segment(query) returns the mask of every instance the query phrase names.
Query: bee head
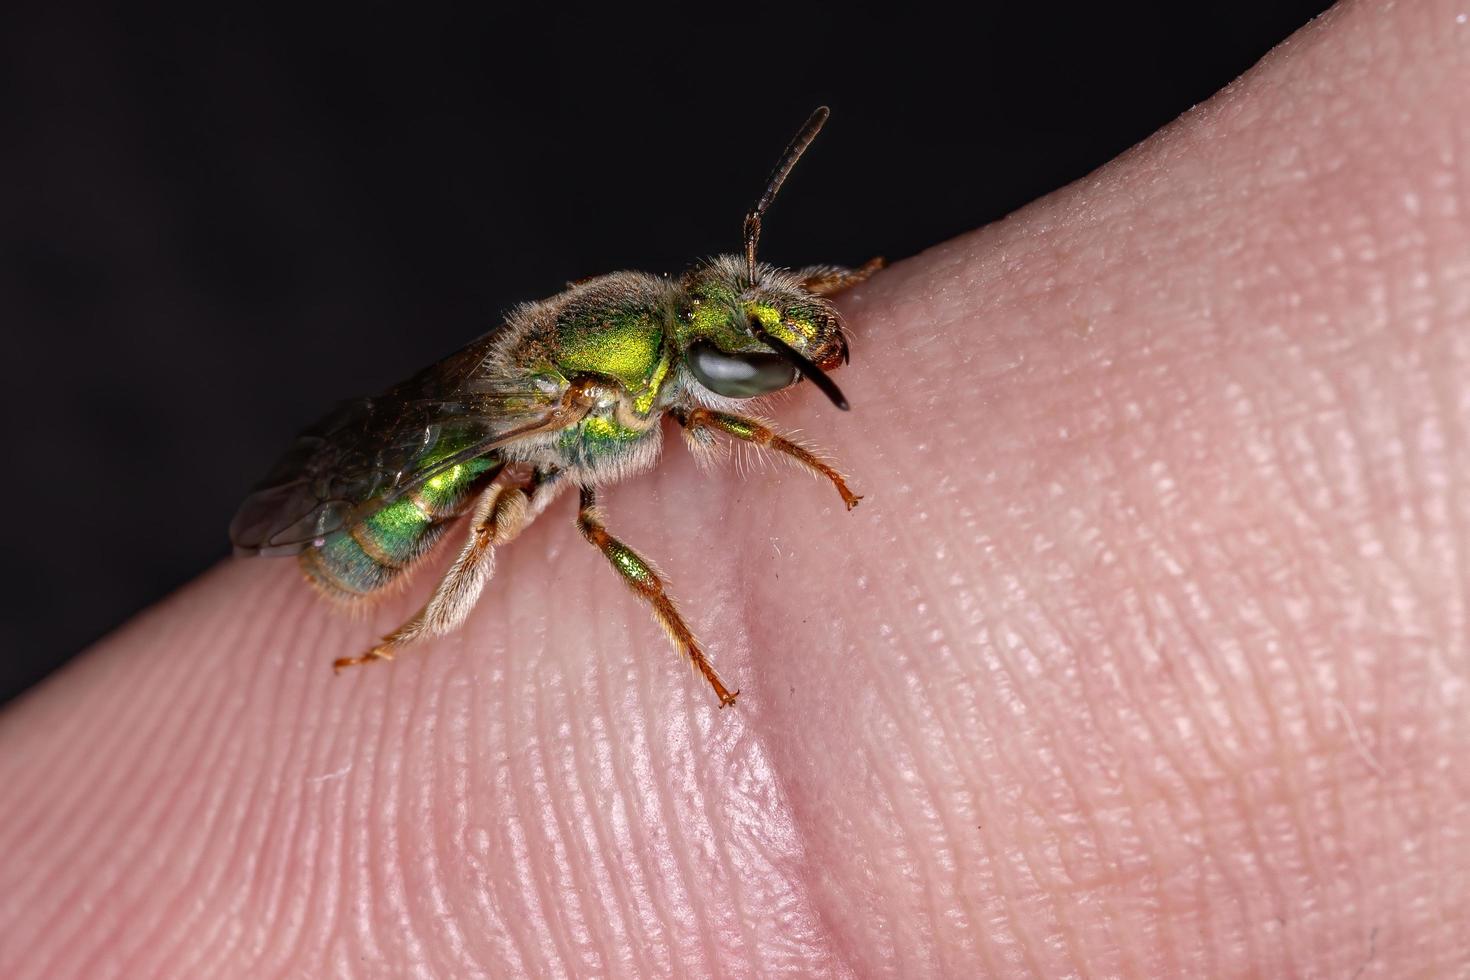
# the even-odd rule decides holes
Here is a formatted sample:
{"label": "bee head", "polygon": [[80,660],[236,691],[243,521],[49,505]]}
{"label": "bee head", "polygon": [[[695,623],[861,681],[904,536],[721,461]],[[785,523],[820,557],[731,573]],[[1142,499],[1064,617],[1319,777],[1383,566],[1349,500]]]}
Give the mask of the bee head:
{"label": "bee head", "polygon": [[849,353],[838,315],[829,303],[807,290],[797,277],[758,262],[756,256],[763,216],[794,166],[828,118],[829,111],[824,105],[815,111],[787,147],[756,205],[746,216],[743,229],[744,257],[721,257],[685,275],[683,285],[688,304],[682,315],[684,334],[681,345],[687,370],[707,389],[726,398],[746,398],[773,392],[810,378],[840,410],[850,407],[840,390],[825,372],[846,361]]}
{"label": "bee head", "polygon": [[805,290],[799,277],[759,263],[754,282],[742,257],[723,256],[686,274],[683,281],[686,304],[681,317],[681,347],[685,366],[701,385],[724,398],[747,398],[772,393],[806,378],[818,385],[839,408],[847,409],[847,401],[826,373],[847,361],[848,349],[839,315],[829,302]]}

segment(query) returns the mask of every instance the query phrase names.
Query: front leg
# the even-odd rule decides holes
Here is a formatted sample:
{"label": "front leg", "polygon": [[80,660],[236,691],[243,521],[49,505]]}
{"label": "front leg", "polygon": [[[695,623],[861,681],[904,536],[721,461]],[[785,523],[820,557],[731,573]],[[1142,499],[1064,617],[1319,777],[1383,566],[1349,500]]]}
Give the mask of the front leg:
{"label": "front leg", "polygon": [[781,453],[830,480],[837,489],[849,511],[856,507],[862,497],[851,492],[841,474],[806,447],[775,432],[759,420],[700,407],[674,411],[675,418],[690,432],[719,431],[760,447]]}
{"label": "front leg", "polygon": [[607,532],[600,511],[597,507],[595,490],[584,487],[581,491],[581,503],[577,517],[577,527],[586,539],[601,551],[629,587],[649,604],[656,620],[664,629],[677,649],[686,655],[712,687],[722,707],[734,704],[739,691],[731,692],[726,688],[666,592],[657,571],[643,558]]}
{"label": "front leg", "polygon": [[875,273],[885,267],[885,261],[881,256],[868,261],[856,269],[832,265],[813,266],[798,270],[797,275],[802,281],[803,288],[817,296],[830,297],[848,289],[868,279]]}

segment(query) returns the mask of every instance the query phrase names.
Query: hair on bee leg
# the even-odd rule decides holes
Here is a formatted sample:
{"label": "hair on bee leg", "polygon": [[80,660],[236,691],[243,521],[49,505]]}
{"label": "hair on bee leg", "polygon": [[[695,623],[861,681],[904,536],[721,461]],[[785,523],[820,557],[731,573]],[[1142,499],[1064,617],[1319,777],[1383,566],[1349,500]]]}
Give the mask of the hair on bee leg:
{"label": "hair on bee leg", "polygon": [[849,489],[841,473],[812,450],[801,444],[777,433],[760,420],[704,408],[683,409],[674,413],[677,420],[685,427],[723,432],[748,445],[782,454],[796,463],[829,480],[839,492],[847,509],[852,510],[862,498]]}
{"label": "hair on bee leg", "polygon": [[692,429],[686,426],[679,426],[686,447],[700,470],[705,473],[713,472],[729,456],[729,446],[714,437],[713,433],[703,429]]}

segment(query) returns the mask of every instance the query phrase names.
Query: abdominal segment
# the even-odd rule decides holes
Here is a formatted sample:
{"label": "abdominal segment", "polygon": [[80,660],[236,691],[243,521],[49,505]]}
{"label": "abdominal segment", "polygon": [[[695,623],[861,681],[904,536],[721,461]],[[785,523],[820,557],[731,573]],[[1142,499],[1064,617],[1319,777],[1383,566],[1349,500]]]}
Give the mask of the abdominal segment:
{"label": "abdominal segment", "polygon": [[328,534],[320,544],[302,551],[299,561],[309,580],[330,597],[349,600],[372,594],[391,583],[434,547],[455,517],[459,516],[477,492],[492,481],[505,464],[497,455],[491,454],[453,466],[352,527]]}

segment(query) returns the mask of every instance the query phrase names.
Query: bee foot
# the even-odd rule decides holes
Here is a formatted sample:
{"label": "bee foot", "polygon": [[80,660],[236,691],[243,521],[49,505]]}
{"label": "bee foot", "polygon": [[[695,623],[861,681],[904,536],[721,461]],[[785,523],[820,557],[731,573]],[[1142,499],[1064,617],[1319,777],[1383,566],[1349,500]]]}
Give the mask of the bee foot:
{"label": "bee foot", "polygon": [[393,657],[386,647],[376,647],[357,657],[340,658],[334,661],[333,666],[334,673],[340,673],[342,669],[367,663],[376,660],[392,661]]}

